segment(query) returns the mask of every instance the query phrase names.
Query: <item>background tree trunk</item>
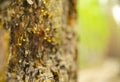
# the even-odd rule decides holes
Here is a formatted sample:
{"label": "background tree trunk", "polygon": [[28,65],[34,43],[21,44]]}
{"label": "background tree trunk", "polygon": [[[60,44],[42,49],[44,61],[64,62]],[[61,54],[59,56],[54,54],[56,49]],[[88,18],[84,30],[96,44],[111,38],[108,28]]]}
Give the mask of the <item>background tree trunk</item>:
{"label": "background tree trunk", "polygon": [[[9,56],[4,54],[3,52],[2,56],[7,56],[8,63],[6,79],[7,82],[59,82],[76,82],[77,80],[77,62],[76,64],[77,58],[77,39],[75,31],[76,19],[76,0],[0,0],[0,40],[4,38],[3,37],[1,31],[4,30],[6,35],[8,33],[7,37],[10,37],[9,42],[8,48],[9,52]],[[3,47],[0,52],[0,56],[3,51]],[[5,65],[4,68],[6,68]],[[7,46],[6,49],[7,51]]]}

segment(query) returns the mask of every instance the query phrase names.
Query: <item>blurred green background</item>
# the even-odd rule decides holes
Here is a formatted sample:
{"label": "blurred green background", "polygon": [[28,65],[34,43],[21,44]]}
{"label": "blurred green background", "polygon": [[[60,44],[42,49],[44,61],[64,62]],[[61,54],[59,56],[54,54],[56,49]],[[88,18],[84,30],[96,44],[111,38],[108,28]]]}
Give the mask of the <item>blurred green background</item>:
{"label": "blurred green background", "polygon": [[[109,10],[110,8],[109,3],[105,4],[107,2],[105,2],[106,0],[82,0],[78,0],[78,15],[79,31],[79,37],[80,41],[79,42],[79,47],[78,45],[79,49],[79,64],[80,68],[85,68],[95,66],[101,64],[106,56],[107,53],[109,48],[109,44],[111,36],[110,37],[111,32],[110,31],[111,29],[109,25],[108,25],[110,17],[109,19],[108,14],[109,12],[110,14]],[[102,2],[102,1],[103,1],[103,5]],[[112,20],[112,15],[111,18]],[[99,2],[101,1],[101,3]],[[112,23],[114,23],[113,21]],[[114,24],[113,25],[114,27]]]}

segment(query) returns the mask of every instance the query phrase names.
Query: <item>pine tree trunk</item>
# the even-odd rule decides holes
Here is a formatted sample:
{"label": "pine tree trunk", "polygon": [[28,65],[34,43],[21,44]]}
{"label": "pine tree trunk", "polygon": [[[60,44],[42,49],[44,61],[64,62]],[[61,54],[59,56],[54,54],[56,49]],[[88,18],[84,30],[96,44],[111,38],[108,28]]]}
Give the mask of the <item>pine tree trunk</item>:
{"label": "pine tree trunk", "polygon": [[[1,68],[0,69],[6,69],[1,77],[6,75],[6,78],[1,79],[3,82],[3,80],[9,82],[77,82],[77,39],[75,30],[76,20],[76,1],[74,0],[0,0],[0,40],[7,45],[5,48],[2,48],[5,46],[0,43],[3,47],[0,47],[1,48],[0,55],[2,54],[3,57],[8,57],[4,60],[7,60],[5,64],[3,65],[7,65],[7,67],[5,66]],[[6,40],[6,42],[2,41],[4,37],[2,31],[5,31],[6,37],[10,40]],[[8,53],[3,53],[7,51],[10,55],[7,55]],[[8,44],[9,41],[9,46]]]}

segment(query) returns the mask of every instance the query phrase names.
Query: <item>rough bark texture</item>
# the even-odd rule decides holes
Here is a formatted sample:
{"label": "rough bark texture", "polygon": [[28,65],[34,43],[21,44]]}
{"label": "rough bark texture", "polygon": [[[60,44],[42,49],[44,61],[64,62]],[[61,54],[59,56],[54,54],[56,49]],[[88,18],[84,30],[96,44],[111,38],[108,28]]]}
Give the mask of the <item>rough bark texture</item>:
{"label": "rough bark texture", "polygon": [[77,47],[76,42],[77,44],[76,34],[74,29],[76,20],[76,1],[74,0],[0,0],[0,21],[1,29],[6,31],[11,34],[9,34],[10,38],[9,43],[10,41],[9,48],[9,53],[8,68],[6,79],[7,82],[76,82],[77,76],[77,67],[76,63],[77,59]]}

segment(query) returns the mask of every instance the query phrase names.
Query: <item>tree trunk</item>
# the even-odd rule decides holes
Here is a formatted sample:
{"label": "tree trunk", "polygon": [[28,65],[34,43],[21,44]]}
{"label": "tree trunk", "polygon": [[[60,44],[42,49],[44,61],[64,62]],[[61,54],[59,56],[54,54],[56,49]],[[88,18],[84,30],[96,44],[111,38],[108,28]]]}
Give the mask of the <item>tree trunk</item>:
{"label": "tree trunk", "polygon": [[[4,37],[2,32],[4,29],[4,34],[8,34],[6,36],[9,40],[6,40],[5,44],[7,45],[5,48],[2,48],[5,46],[0,43],[3,47],[1,47],[0,45],[0,55],[2,54],[3,57],[7,57],[8,58],[4,59],[8,61],[3,65],[7,65],[7,67],[5,66],[1,68],[0,69],[7,69],[7,70],[1,72],[4,72],[2,76],[0,77],[5,76],[5,72],[6,72],[6,78],[0,79],[3,82],[5,81],[10,82],[77,82],[77,62],[76,64],[77,58],[77,39],[75,31],[76,19],[76,0],[0,0],[0,40],[3,40]],[[9,55],[7,55],[8,53],[3,53],[7,51],[8,49],[9,51]],[[8,45],[8,41],[9,41],[9,45]],[[1,42],[4,43],[4,41]]]}

